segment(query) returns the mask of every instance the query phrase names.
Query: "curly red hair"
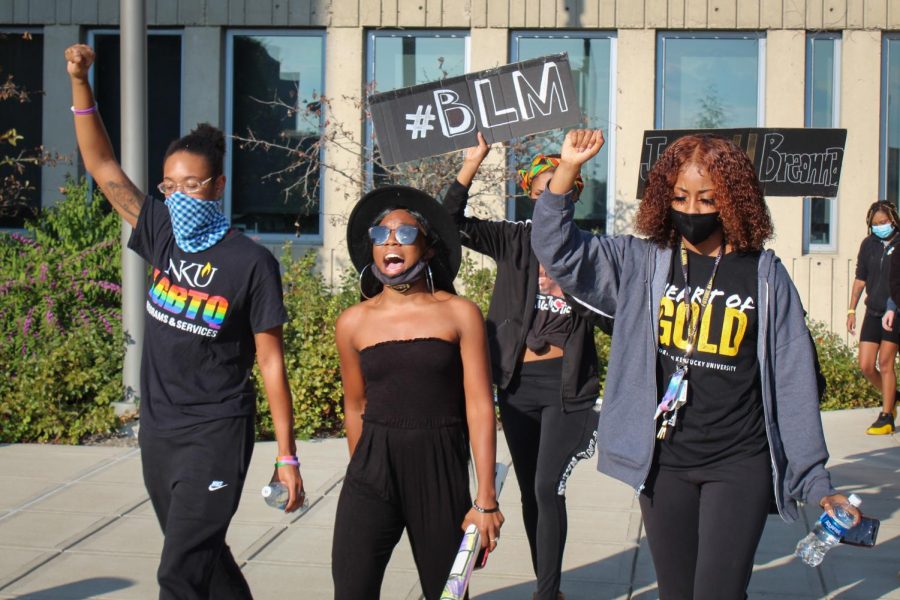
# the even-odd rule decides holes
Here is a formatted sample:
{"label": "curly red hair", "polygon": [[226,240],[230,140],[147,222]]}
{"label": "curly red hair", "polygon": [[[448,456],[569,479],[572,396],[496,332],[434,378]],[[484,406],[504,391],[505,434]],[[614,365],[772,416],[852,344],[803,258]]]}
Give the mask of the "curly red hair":
{"label": "curly red hair", "polygon": [[753,164],[745,152],[733,142],[718,136],[705,134],[683,136],[669,146],[651,169],[645,191],[637,213],[635,227],[636,231],[662,246],[674,247],[679,238],[670,216],[674,185],[680,173],[689,165],[695,165],[709,176],[715,187],[715,198],[726,242],[735,250],[741,252],[762,250],[764,243],[773,236],[773,224],[758,182]]}

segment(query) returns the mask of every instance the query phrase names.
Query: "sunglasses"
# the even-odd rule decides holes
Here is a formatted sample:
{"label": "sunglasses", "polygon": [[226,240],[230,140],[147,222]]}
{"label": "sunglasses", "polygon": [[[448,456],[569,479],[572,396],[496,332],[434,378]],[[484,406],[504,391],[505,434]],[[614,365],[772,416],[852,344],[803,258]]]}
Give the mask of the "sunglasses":
{"label": "sunglasses", "polygon": [[400,225],[394,230],[384,225],[377,225],[369,228],[369,237],[374,245],[384,245],[388,240],[392,231],[393,231],[397,242],[402,245],[409,245],[414,243],[418,236],[419,232],[419,228],[413,225]]}

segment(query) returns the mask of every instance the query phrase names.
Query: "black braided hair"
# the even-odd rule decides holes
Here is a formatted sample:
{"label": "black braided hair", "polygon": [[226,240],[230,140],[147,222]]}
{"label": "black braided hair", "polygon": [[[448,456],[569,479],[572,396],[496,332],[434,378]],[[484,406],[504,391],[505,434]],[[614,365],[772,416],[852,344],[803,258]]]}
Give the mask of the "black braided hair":
{"label": "black braided hair", "polygon": [[867,212],[866,219],[866,223],[870,234],[871,232],[872,222],[876,213],[881,212],[885,213],[896,231],[900,230],[900,215],[894,203],[884,200],[880,200],[871,204]]}

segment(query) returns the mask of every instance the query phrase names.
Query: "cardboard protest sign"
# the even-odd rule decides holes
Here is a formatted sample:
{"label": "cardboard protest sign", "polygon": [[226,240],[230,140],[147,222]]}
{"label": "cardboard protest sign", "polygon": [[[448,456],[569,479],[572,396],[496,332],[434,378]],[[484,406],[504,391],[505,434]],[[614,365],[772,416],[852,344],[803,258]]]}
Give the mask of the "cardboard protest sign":
{"label": "cardboard protest sign", "polygon": [[579,125],[581,117],[567,55],[557,54],[456,77],[369,96],[369,106],[382,159],[388,165],[440,154],[477,145],[476,132],[480,130],[488,144],[547,130]]}
{"label": "cardboard protest sign", "polygon": [[660,130],[645,132],[642,146],[640,170],[636,198],[642,198],[649,171],[668,145],[683,136],[696,133],[710,133],[731,139],[747,153],[756,168],[757,174],[764,196],[804,196],[835,197],[837,193],[847,133],[846,129],[776,128],[742,128],[735,129]]}

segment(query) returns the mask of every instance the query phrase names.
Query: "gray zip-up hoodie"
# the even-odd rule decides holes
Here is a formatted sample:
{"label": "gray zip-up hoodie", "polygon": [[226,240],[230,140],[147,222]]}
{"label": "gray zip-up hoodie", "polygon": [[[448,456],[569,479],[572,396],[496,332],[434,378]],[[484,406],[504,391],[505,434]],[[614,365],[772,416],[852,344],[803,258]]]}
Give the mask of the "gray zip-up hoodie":
{"label": "gray zip-up hoodie", "polygon": [[[536,204],[533,218],[532,247],[538,259],[563,290],[588,308],[615,319],[604,395],[598,430],[598,470],[622,481],[640,491],[650,470],[655,442],[654,412],[659,399],[656,376],[660,300],[670,274],[672,250],[633,236],[597,236],[581,230],[574,224],[572,195],[555,195],[547,188]],[[805,501],[819,503],[824,496],[835,493],[825,466],[828,456],[819,413],[812,341],[798,294],[781,261],[770,251],[763,251],[758,266],[758,356],[766,429],[772,463],[775,497],[780,515],[788,523],[798,517],[797,502]]]}

